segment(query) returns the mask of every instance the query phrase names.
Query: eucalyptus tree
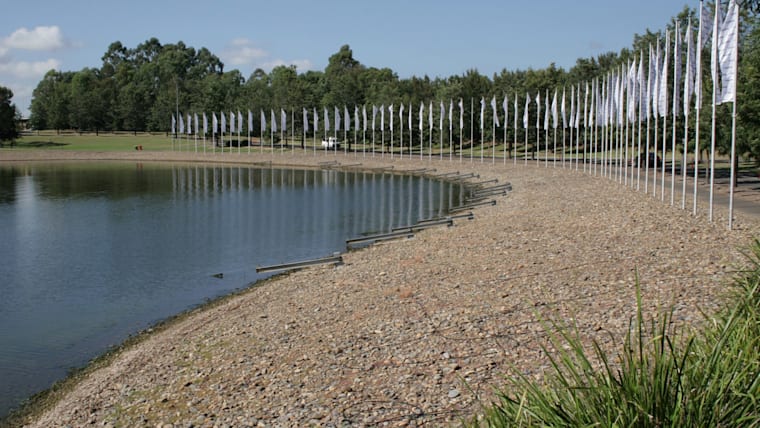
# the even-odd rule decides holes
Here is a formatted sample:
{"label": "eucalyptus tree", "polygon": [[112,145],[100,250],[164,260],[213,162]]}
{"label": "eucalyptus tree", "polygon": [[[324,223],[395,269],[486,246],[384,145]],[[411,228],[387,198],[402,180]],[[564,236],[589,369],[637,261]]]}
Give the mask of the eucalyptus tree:
{"label": "eucalyptus tree", "polygon": [[15,105],[12,101],[13,93],[11,89],[1,86],[0,87],[0,146],[5,142],[12,142],[19,136],[18,125],[19,113]]}
{"label": "eucalyptus tree", "polygon": [[328,63],[324,73],[325,78],[326,90],[322,100],[323,106],[339,106],[360,104],[364,102],[364,98],[360,81],[360,76],[365,67],[353,57],[353,53],[349,45],[343,45],[338,52],[330,56]]}

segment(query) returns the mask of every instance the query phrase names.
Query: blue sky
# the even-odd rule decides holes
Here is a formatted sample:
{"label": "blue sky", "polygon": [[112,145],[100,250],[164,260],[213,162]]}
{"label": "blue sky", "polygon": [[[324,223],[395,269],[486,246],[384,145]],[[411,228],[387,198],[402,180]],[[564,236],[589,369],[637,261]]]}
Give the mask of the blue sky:
{"label": "blue sky", "polygon": [[182,42],[196,48],[205,47],[222,59],[226,70],[238,69],[247,78],[256,67],[268,71],[278,64],[295,64],[299,71],[324,70],[329,57],[345,44],[351,45],[355,59],[367,66],[392,68],[402,78],[415,76],[445,77],[461,74],[472,67],[488,76],[505,69],[543,68],[553,62],[559,67],[570,68],[578,58],[585,58],[631,46],[634,34],[664,29],[669,20],[686,6],[697,8],[698,0],[522,0],[449,1],[445,0],[323,1],[220,1],[212,2],[151,0],[28,0],[5,3],[0,14],[0,84],[14,90],[14,101],[27,117],[32,92],[45,72],[52,68],[67,71],[101,66],[101,58],[110,43],[118,40],[130,48],[154,36],[164,44]]}

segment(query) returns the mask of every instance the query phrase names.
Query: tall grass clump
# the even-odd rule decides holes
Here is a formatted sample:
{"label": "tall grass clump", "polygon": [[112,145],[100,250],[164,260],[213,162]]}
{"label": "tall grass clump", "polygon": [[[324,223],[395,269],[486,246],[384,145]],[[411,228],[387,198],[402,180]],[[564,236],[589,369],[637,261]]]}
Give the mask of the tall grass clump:
{"label": "tall grass clump", "polygon": [[672,321],[672,310],[651,321],[643,320],[641,297],[637,283],[637,314],[625,338],[622,350],[613,358],[594,340],[589,350],[583,345],[577,328],[554,324],[547,326],[552,352],[545,348],[553,369],[540,384],[521,374],[508,379],[506,385],[497,393],[497,402],[485,409],[482,417],[468,423],[473,427],[533,426],[672,427],[760,427],[760,241],[756,240],[751,247],[746,268],[738,272],[732,280],[724,308],[711,316],[695,331],[675,331]]}

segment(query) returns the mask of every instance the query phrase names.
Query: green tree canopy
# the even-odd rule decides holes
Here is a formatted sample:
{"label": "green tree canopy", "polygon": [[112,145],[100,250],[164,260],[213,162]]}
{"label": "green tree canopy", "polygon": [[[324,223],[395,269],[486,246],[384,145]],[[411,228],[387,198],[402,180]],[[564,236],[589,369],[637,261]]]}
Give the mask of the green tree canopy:
{"label": "green tree canopy", "polygon": [[12,103],[13,92],[8,88],[0,86],[0,143],[8,141],[12,142],[19,136],[18,125],[19,114],[15,104]]}

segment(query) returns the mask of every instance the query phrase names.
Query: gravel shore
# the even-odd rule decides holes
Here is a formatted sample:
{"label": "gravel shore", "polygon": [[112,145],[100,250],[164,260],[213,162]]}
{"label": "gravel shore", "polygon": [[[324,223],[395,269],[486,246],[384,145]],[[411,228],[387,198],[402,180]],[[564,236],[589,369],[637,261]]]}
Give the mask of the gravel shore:
{"label": "gravel shore", "polygon": [[101,426],[381,426],[454,425],[479,413],[508,374],[517,370],[539,379],[549,367],[541,346],[547,341],[540,319],[574,323],[586,340],[594,338],[609,350],[619,350],[636,308],[636,278],[638,274],[646,314],[650,317],[672,306],[676,322],[693,326],[718,305],[728,278],[743,259],[740,253],[758,233],[759,220],[737,216],[733,231],[726,231],[725,208],[718,207],[714,224],[607,179],[551,166],[449,161],[332,155],[202,155],[171,153],[81,153],[32,151],[3,153],[3,160],[86,159],[253,162],[272,161],[277,164],[312,165],[329,160],[372,167],[393,165],[397,170],[431,167],[438,173],[454,171],[480,173],[479,181],[494,179],[514,185],[511,194],[496,197],[497,205],[475,208],[473,220],[457,220],[454,227],[429,228],[410,239],[387,242],[344,254],[345,265],[313,267],[277,277],[217,305],[196,311],[119,353],[109,365],[90,372],[56,404],[26,426],[35,427],[96,425]]}

